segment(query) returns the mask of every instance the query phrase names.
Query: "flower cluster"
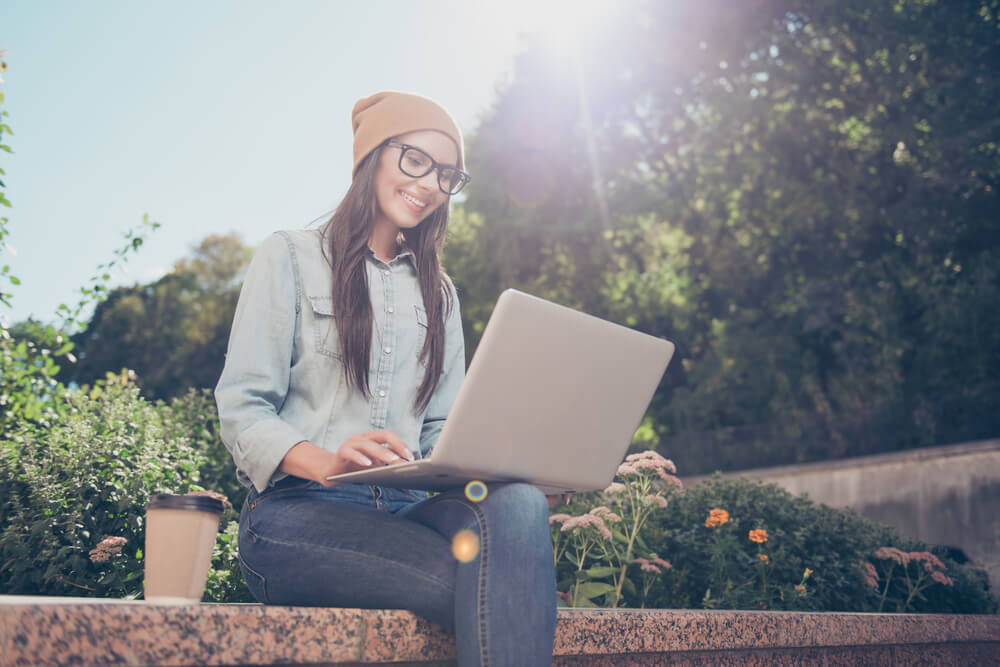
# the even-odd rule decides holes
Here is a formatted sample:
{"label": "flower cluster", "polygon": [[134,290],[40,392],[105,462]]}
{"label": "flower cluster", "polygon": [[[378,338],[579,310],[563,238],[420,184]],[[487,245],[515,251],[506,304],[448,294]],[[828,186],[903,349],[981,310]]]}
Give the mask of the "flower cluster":
{"label": "flower cluster", "polygon": [[709,517],[705,520],[705,526],[710,528],[717,527],[729,522],[730,518],[728,511],[716,508],[717,509],[711,509]]}
{"label": "flower cluster", "polygon": [[874,554],[875,558],[881,560],[891,560],[904,567],[908,565],[910,560],[909,554],[897,548],[885,546],[878,549]]}
{"label": "flower cluster", "polygon": [[864,572],[865,583],[871,588],[877,591],[878,590],[879,578],[876,568],[870,562],[864,562],[862,565]]}
{"label": "flower cluster", "polygon": [[660,508],[666,508],[668,504],[667,500],[662,496],[655,494],[650,494],[645,497],[645,502],[650,505],[654,505]]}
{"label": "flower cluster", "polygon": [[681,481],[673,474],[677,472],[675,464],[670,460],[651,450],[640,452],[628,455],[623,463],[618,467],[617,474],[624,477],[640,475],[643,470],[654,471],[660,478],[671,486],[682,487]]}
{"label": "flower cluster", "polygon": [[632,562],[640,565],[640,569],[644,572],[659,574],[663,570],[672,568],[671,563],[658,557],[655,557],[648,559],[637,557]]}
{"label": "flower cluster", "polygon": [[750,541],[760,544],[766,543],[768,540],[768,534],[766,530],[762,529],[756,529],[750,531],[748,536]]}
{"label": "flower cluster", "polygon": [[[921,565],[934,581],[949,586],[953,586],[953,580],[942,572],[947,566],[935,555],[926,551],[905,552],[897,548],[885,546],[875,551],[874,558],[881,560],[891,561],[905,568],[910,563]],[[869,575],[869,566],[873,572],[875,568],[866,563],[866,582],[872,586]],[[875,586],[877,586],[878,579],[876,574],[875,581]]]}
{"label": "flower cluster", "polygon": [[121,553],[123,547],[127,542],[126,538],[118,536],[109,536],[96,545],[98,546],[89,552],[89,557],[92,562],[97,563],[106,562],[113,556]]}
{"label": "flower cluster", "polygon": [[569,532],[579,529],[594,528],[604,539],[611,540],[613,535],[608,528],[605,520],[615,522],[621,520],[619,516],[606,507],[600,506],[585,514],[574,517],[566,514],[555,514],[550,516],[549,521],[550,525],[554,523],[561,523],[561,532]]}
{"label": "flower cluster", "polygon": [[[888,603],[894,604],[898,612],[907,612],[915,599],[920,599],[922,591],[934,583],[950,587],[954,585],[953,580],[942,571],[947,567],[938,557],[926,551],[905,552],[895,547],[883,546],[876,550],[873,555],[875,559],[883,562],[883,575],[885,583],[882,589],[878,611],[882,612]],[[876,568],[869,563],[863,563],[865,583],[877,592],[880,584],[879,578]],[[894,580],[899,581],[904,589],[902,593],[889,593]],[[898,566],[900,574],[898,578],[893,576]],[[913,564],[915,573],[908,567]],[[896,591],[901,587],[897,586]]]}

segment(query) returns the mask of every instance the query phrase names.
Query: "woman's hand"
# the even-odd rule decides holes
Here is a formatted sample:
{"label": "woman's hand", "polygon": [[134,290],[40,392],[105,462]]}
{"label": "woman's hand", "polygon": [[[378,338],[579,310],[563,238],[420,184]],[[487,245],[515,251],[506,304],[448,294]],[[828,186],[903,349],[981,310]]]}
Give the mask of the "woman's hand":
{"label": "woman's hand", "polygon": [[412,452],[397,434],[390,430],[382,429],[353,435],[341,444],[337,452],[329,452],[308,441],[299,442],[288,451],[278,469],[288,474],[318,482],[326,486],[332,486],[337,483],[327,481],[327,477],[343,473],[396,463],[406,460],[413,460]]}

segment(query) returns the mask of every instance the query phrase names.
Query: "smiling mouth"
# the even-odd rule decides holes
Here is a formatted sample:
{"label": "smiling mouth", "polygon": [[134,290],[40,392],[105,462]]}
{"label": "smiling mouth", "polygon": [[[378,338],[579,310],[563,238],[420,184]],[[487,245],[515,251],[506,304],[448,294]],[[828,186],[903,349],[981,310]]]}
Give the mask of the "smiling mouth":
{"label": "smiling mouth", "polygon": [[400,196],[407,202],[419,209],[426,207],[428,202],[417,199],[411,195],[405,192],[400,191]]}

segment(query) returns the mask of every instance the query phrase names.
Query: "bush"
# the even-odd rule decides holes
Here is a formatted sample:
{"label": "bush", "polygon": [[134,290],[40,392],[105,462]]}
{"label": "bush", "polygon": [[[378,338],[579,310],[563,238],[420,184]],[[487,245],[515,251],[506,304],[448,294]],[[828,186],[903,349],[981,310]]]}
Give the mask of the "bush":
{"label": "bush", "polygon": [[[793,610],[804,611],[869,611],[967,613],[993,613],[997,608],[984,576],[950,558],[945,550],[901,537],[889,526],[791,494],[773,484],[717,477],[686,490],[678,489],[672,463],[651,453],[630,455],[619,471],[617,480],[603,492],[577,495],[566,510],[551,514],[559,595],[564,605],[579,606]],[[657,460],[670,467],[656,470]]]}
{"label": "bush", "polygon": [[[928,586],[904,607],[885,607],[884,611],[959,613],[991,613],[997,609],[984,580],[947,556],[945,550],[902,537],[888,526],[856,514],[815,503],[804,496],[795,497],[778,486],[744,479],[726,480],[718,477],[671,496],[669,508],[651,519],[646,539],[652,548],[670,560],[674,568],[651,589],[645,606],[688,608],[740,608],[839,611],[878,611],[885,578],[879,579],[883,587],[873,586],[865,573],[885,564],[874,555],[880,548],[889,547],[913,554],[930,553],[939,559],[950,585],[930,579],[931,569],[918,562],[909,565],[911,575],[924,572]],[[902,601],[908,596],[906,583],[898,567],[889,589],[891,600]],[[727,521],[709,527],[712,510],[726,510]],[[751,538],[750,531],[765,531],[756,535],[757,543]]]}
{"label": "bush", "polygon": [[[8,594],[109,596],[137,597],[142,590],[145,505],[152,494],[200,491],[222,479],[220,462],[209,458],[218,452],[205,442],[213,432],[214,409],[202,395],[190,394],[167,404],[144,401],[129,374],[123,373],[92,389],[66,392],[68,410],[51,426],[23,422],[0,443],[0,592]],[[234,570],[234,536],[223,531],[216,549],[213,596],[217,599],[250,599],[244,587],[226,574]],[[230,506],[224,519],[232,519],[235,514]],[[207,480],[202,472],[219,475]]]}

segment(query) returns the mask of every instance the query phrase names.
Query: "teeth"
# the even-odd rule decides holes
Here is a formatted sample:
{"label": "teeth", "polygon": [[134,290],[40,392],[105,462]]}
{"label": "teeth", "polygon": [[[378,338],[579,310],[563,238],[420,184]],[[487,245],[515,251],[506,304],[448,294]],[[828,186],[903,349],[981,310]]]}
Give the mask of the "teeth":
{"label": "teeth", "polygon": [[418,206],[423,207],[427,205],[427,203],[417,199],[411,196],[404,192],[400,192],[401,196],[406,200]]}

